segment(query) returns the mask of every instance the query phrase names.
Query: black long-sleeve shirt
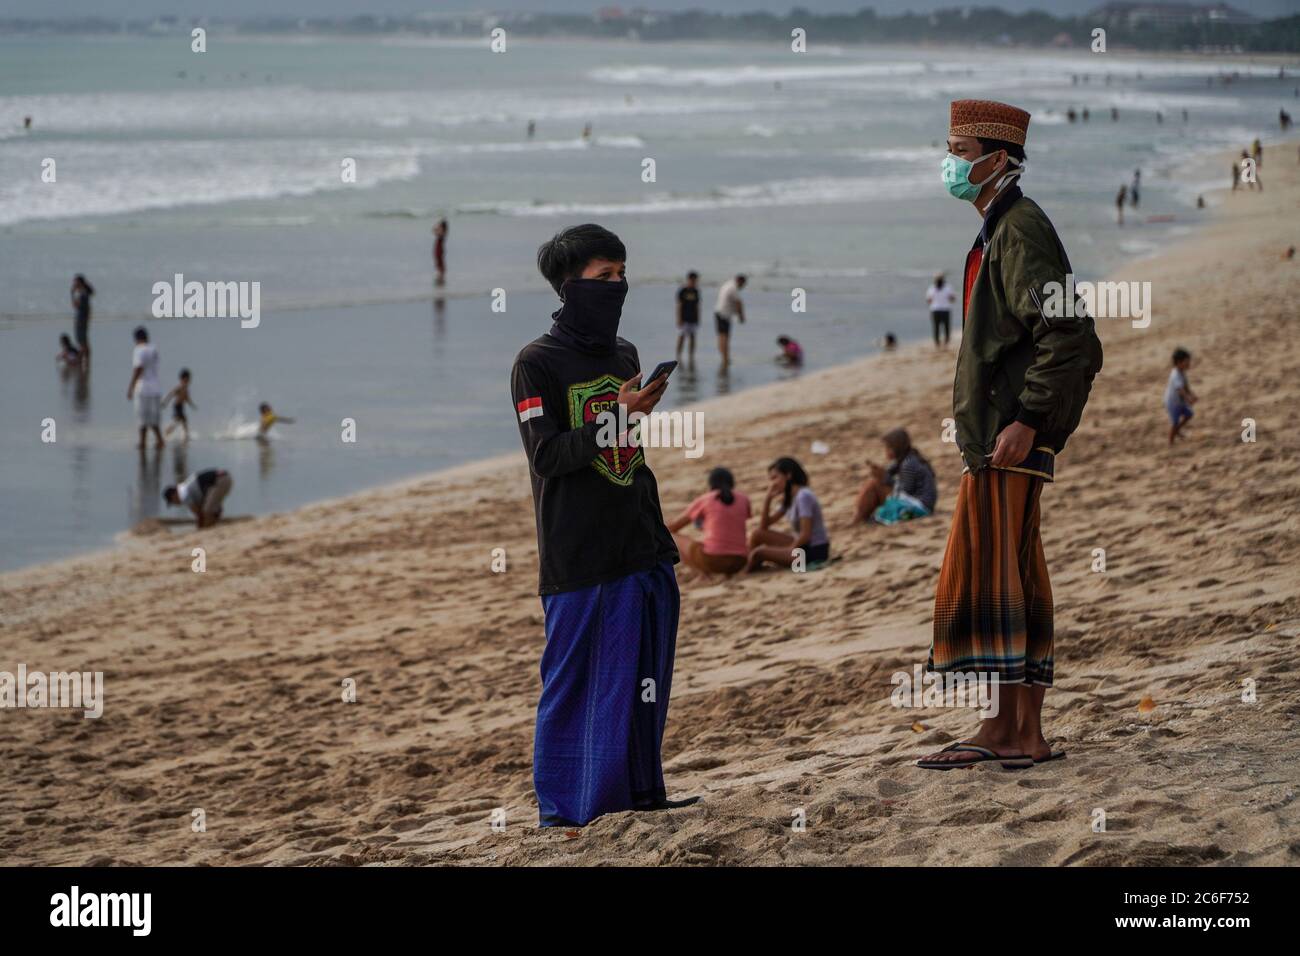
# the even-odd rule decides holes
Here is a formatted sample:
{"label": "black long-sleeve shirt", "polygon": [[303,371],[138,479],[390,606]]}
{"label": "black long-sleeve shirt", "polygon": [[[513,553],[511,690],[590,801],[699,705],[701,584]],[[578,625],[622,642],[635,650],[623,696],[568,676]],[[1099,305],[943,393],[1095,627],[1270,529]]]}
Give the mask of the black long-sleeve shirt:
{"label": "black long-sleeve shirt", "polygon": [[640,448],[626,445],[602,448],[598,442],[601,426],[596,417],[605,409],[617,413],[617,392],[622,383],[640,370],[636,348],[620,337],[613,353],[593,354],[574,349],[545,334],[519,352],[512,371],[512,395],[522,440],[530,465],[538,538],[541,595],[585,588],[648,569],[663,561],[677,562],[679,556],[662,517],[656,481]]}

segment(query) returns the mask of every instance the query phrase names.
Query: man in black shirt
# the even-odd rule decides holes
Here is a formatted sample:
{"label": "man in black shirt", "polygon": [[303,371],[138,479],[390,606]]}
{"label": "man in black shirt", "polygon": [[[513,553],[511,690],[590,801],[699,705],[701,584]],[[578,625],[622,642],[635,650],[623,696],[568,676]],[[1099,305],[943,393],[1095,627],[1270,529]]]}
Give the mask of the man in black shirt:
{"label": "man in black shirt", "polygon": [[695,357],[696,335],[699,323],[699,309],[700,293],[698,287],[698,272],[692,271],[687,274],[686,284],[677,291],[677,326],[679,330],[676,348],[676,358],[680,362],[684,342],[689,336],[689,364],[694,367]]}
{"label": "man in black shirt", "polygon": [[605,813],[635,809],[666,809],[687,803],[667,801],[660,758],[673,667],[679,600],[673,565],[679,557],[662,518],[656,481],[639,446],[626,433],[611,442],[605,418],[624,405],[626,418],[651,411],[665,392],[666,375],[638,389],[641,375],[636,347],[616,335],[627,288],[625,273],[626,249],[616,235],[595,224],[564,229],[538,250],[538,267],[563,300],[549,331],[520,350],[512,371],[512,398],[531,471],[546,635],[535,737],[534,774],[541,826],[580,826]]}

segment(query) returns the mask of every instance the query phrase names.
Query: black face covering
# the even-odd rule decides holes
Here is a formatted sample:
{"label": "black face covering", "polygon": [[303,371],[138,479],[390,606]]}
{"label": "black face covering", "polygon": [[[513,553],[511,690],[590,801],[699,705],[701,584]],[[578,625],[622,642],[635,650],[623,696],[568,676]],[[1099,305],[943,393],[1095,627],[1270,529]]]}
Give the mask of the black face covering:
{"label": "black face covering", "polygon": [[623,304],[628,291],[628,285],[625,279],[616,282],[594,279],[568,279],[562,284],[563,306],[552,316],[555,321],[548,334],[570,347],[580,351],[595,354],[614,353]]}

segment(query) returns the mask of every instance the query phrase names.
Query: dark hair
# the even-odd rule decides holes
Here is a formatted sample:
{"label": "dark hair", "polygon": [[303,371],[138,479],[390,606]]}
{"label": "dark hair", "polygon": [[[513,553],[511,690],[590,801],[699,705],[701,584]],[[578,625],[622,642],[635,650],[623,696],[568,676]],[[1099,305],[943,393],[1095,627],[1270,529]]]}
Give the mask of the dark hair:
{"label": "dark hair", "polygon": [[707,478],[709,488],[718,492],[718,497],[724,505],[731,505],[735,499],[732,490],[734,486],[734,477],[730,471],[721,467],[712,469]]}
{"label": "dark hair", "polygon": [[186,368],[182,368],[179,373],[179,378],[186,379],[191,377],[190,369]]}
{"label": "dark hair", "polygon": [[687,273],[687,279],[699,279],[699,273],[693,270]]}
{"label": "dark hair", "polygon": [[912,448],[910,437],[904,428],[899,427],[886,432],[882,437],[882,443],[888,447],[893,454],[896,461],[901,461]]}
{"label": "dark hair", "polygon": [[1172,361],[1175,365],[1183,361],[1189,360],[1191,357],[1191,353],[1181,347],[1174,350],[1172,357]]}
{"label": "dark hair", "polygon": [[739,286],[747,283],[747,276],[743,274],[736,274],[735,278]]}
{"label": "dark hair", "polygon": [[68,347],[72,347],[72,343],[70,337],[65,333],[60,335],[60,344]]}
{"label": "dark hair", "polygon": [[588,223],[561,230],[539,247],[537,254],[537,265],[540,272],[558,294],[565,280],[579,277],[586,265],[594,259],[622,262],[626,260],[626,248],[617,235],[597,224]]}
{"label": "dark hair", "polygon": [[259,413],[264,412],[270,410],[271,406],[267,402],[263,402],[259,404]]}
{"label": "dark hair", "polygon": [[1025,150],[1022,145],[1003,140],[976,137],[979,143],[980,142],[984,155],[1004,149],[1011,158],[1024,162],[1026,158]]}
{"label": "dark hair", "polygon": [[179,502],[179,496],[175,484],[165,487],[162,493],[162,498],[170,504],[174,498]]}
{"label": "dark hair", "polygon": [[932,470],[929,463],[915,448],[912,444],[908,433],[902,426],[886,432],[882,437],[882,441],[893,453],[895,462],[899,464],[910,454],[914,455],[927,468]]}
{"label": "dark hair", "polygon": [[783,336],[778,336],[776,340],[779,345],[785,345],[790,343],[791,339],[787,336],[781,335]]}
{"label": "dark hair", "polygon": [[134,330],[133,335],[135,342],[147,342],[149,337],[146,328],[143,326],[139,326]]}
{"label": "dark hair", "polygon": [[787,481],[783,497],[783,510],[789,511],[792,501],[793,495],[790,489],[793,483],[807,487],[810,483],[807,473],[795,459],[788,457],[782,457],[773,462],[768,469],[774,470],[786,477]]}

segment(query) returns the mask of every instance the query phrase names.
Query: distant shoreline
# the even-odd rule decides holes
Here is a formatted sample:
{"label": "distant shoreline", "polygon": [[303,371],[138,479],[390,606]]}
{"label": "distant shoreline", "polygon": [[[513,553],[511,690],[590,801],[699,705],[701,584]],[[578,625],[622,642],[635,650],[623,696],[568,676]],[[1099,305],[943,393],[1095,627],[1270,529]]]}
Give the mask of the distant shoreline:
{"label": "distant shoreline", "polygon": [[[485,45],[489,34],[460,37],[409,32],[369,33],[243,31],[218,23],[204,25],[211,35],[224,39],[259,43],[286,42],[394,43],[398,45],[469,48]],[[810,36],[807,56],[827,55],[827,51],[909,50],[1010,51],[1048,53],[1089,53],[1086,43],[1063,47],[1049,43],[968,41],[917,39],[913,40],[821,41],[814,35]],[[643,38],[615,36],[574,35],[570,36],[515,34],[510,42],[532,45],[562,46],[568,44],[613,45],[636,49],[673,45],[771,50],[774,43],[785,45],[788,39],[779,36],[766,40],[755,38],[726,39],[710,37]],[[1300,71],[1300,51],[1173,49],[1116,44],[1108,47],[1105,57],[1206,61],[1245,59],[1252,63],[1285,66]],[[153,40],[168,41],[189,35],[181,29],[176,32],[61,30],[48,29],[8,30],[0,20],[0,41],[11,39]]]}

